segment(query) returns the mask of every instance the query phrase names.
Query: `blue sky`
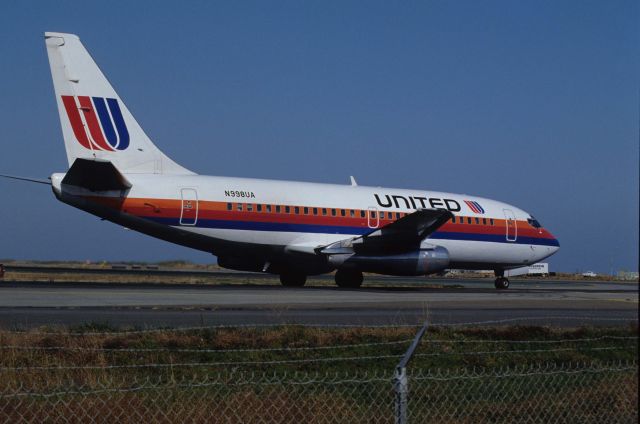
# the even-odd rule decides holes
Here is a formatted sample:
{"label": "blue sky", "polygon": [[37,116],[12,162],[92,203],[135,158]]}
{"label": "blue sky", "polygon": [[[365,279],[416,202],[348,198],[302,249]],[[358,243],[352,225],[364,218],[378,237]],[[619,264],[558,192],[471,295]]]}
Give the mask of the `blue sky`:
{"label": "blue sky", "polygon": [[[45,30],[77,33],[149,135],[172,158],[198,173],[339,183],[347,183],[350,174],[363,184],[469,193],[510,202],[536,215],[561,241],[561,250],[550,262],[557,271],[638,269],[638,183],[639,149],[640,6],[637,1],[515,1],[363,2],[338,1],[118,2],[5,2],[0,4],[0,54],[1,173],[44,177],[67,168],[42,34]],[[0,259],[159,260],[180,258],[203,262],[213,261],[209,255],[136,234],[59,203],[45,186],[0,180]]]}

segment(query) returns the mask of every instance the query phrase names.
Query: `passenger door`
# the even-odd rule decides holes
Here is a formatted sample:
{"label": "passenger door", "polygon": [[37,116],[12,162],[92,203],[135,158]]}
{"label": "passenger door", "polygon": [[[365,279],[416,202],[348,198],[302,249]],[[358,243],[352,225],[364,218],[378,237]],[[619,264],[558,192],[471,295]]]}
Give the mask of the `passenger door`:
{"label": "passenger door", "polygon": [[192,188],[181,188],[181,208],[180,225],[187,226],[195,226],[197,222],[198,216],[198,200],[197,191]]}
{"label": "passenger door", "polygon": [[503,209],[506,221],[506,240],[510,242],[515,242],[517,239],[517,227],[515,215],[512,210],[508,209]]}
{"label": "passenger door", "polygon": [[378,211],[376,207],[369,207],[368,210],[367,217],[368,227],[371,228],[378,228],[379,224],[379,215]]}

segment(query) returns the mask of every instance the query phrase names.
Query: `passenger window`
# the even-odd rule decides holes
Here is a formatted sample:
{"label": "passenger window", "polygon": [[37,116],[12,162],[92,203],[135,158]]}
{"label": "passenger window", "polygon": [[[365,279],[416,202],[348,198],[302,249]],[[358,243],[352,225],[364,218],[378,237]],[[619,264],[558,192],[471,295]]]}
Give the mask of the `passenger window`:
{"label": "passenger window", "polygon": [[300,211],[299,207],[294,207],[294,214],[298,215]]}
{"label": "passenger window", "polygon": [[493,226],[494,224],[494,219],[490,219],[490,225]]}
{"label": "passenger window", "polygon": [[355,217],[355,210],[349,210],[350,214],[351,219],[352,218]]}
{"label": "passenger window", "polygon": [[365,218],[365,211],[363,210],[360,211],[360,216],[361,218]]}
{"label": "passenger window", "polygon": [[272,210],[271,205],[266,205],[266,207],[265,208],[267,213],[270,213]]}
{"label": "passenger window", "polygon": [[472,220],[471,217],[468,217],[467,219],[467,223],[470,224],[472,224]]}
{"label": "passenger window", "polygon": [[257,212],[262,212],[262,204],[257,204],[256,206]]}
{"label": "passenger window", "polygon": [[237,205],[237,209],[238,211],[242,211],[243,209],[243,207],[241,203],[238,203]]}
{"label": "passenger window", "polygon": [[313,215],[318,215],[318,208],[313,208]]}
{"label": "passenger window", "polygon": [[336,209],[332,209],[331,211],[331,215],[335,217],[336,215],[337,217],[337,213]]}
{"label": "passenger window", "polygon": [[276,205],[275,210],[276,213],[281,213],[281,207],[280,205]]}
{"label": "passenger window", "polygon": [[309,214],[309,209],[308,207],[304,207],[303,210],[304,214],[307,215]]}
{"label": "passenger window", "polygon": [[374,211],[371,212],[371,217],[372,219],[376,219],[376,212]]}
{"label": "passenger window", "polygon": [[248,212],[252,212],[253,210],[253,204],[247,204],[247,210]]}
{"label": "passenger window", "polygon": [[454,216],[452,216],[451,221],[452,223],[456,223],[456,217]]}
{"label": "passenger window", "polygon": [[479,225],[480,221],[478,220],[480,219],[476,217],[475,220],[476,225]]}
{"label": "passenger window", "polygon": [[227,210],[230,211],[233,209],[233,204],[231,203],[227,203]]}
{"label": "passenger window", "polygon": [[322,215],[325,216],[327,215],[327,210],[326,208],[322,208]]}
{"label": "passenger window", "polygon": [[285,213],[289,214],[291,209],[290,210],[290,206],[285,206]]}
{"label": "passenger window", "polygon": [[380,219],[384,219],[385,218],[385,214],[382,210],[380,213]]}
{"label": "passenger window", "polygon": [[346,216],[346,212],[345,209],[341,209],[341,216],[344,217]]}
{"label": "passenger window", "polygon": [[486,225],[487,223],[487,222],[486,218],[483,218],[483,225]]}

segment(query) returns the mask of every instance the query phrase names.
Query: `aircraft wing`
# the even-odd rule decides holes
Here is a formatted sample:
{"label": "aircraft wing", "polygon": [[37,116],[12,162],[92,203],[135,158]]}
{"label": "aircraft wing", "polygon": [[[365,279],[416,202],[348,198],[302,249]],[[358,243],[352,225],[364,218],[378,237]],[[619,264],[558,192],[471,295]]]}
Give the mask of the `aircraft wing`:
{"label": "aircraft wing", "polygon": [[318,249],[319,253],[328,254],[352,253],[367,254],[389,254],[417,249],[422,241],[449,220],[453,215],[450,211],[442,209],[421,209],[383,227],[376,229],[365,235],[340,241]]}

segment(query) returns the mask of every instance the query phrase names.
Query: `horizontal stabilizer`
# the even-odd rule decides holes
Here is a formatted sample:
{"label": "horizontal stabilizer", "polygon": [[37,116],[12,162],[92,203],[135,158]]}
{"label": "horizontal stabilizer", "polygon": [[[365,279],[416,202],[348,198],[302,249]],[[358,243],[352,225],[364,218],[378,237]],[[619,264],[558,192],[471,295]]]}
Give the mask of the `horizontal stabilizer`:
{"label": "horizontal stabilizer", "polygon": [[117,169],[111,162],[103,160],[77,158],[62,180],[62,184],[70,185],[85,188],[92,191],[101,191],[124,190],[131,188],[131,183]]}
{"label": "horizontal stabilizer", "polygon": [[1,177],[12,179],[29,182],[43,184],[47,185],[51,185],[51,181],[49,180],[35,178],[27,177],[16,176],[10,175],[0,174],[0,178]]}

